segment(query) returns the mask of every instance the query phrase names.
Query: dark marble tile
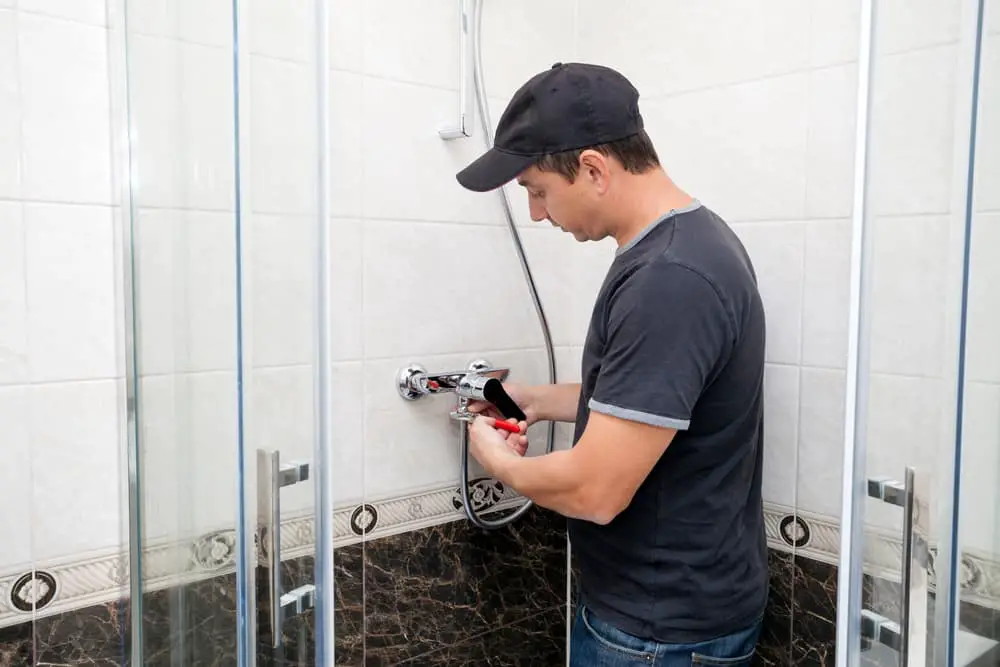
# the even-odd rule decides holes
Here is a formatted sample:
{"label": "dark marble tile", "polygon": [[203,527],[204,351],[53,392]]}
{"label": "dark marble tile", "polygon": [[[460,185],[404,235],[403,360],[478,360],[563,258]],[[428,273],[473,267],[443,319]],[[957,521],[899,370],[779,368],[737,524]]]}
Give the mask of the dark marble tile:
{"label": "dark marble tile", "polygon": [[[363,661],[363,546],[359,544],[334,550],[335,625],[335,654],[337,666],[361,665]],[[276,649],[270,646],[269,622],[264,612],[266,607],[262,605],[258,627],[264,629],[259,635],[258,662],[259,667],[312,667],[315,663],[315,614],[311,612],[287,620],[283,626],[283,645]],[[283,562],[283,586],[286,591],[314,581],[314,560],[310,557]],[[259,600],[266,600],[266,592],[259,591]]]}
{"label": "dark marble tile", "polygon": [[36,661],[43,664],[90,664],[111,667],[125,664],[127,649],[126,643],[129,630],[128,605],[120,602],[112,602],[39,619],[34,622]]}
{"label": "dark marble tile", "polygon": [[1000,641],[1000,611],[965,601],[961,601],[959,611],[959,627],[973,633],[986,638]]}
{"label": "dark marble tile", "polygon": [[335,659],[338,667],[351,667],[363,664],[365,627],[364,608],[364,595],[363,544],[358,544],[336,550],[334,559],[335,575],[336,615]]}
{"label": "dark marble tile", "polygon": [[[535,508],[513,526],[499,531],[482,532],[462,521],[335,550],[336,665],[350,667],[365,665],[366,626],[369,644],[367,664],[395,664],[438,649],[442,654],[432,664],[526,664],[522,649],[546,656],[564,644],[565,550],[565,521],[553,514]],[[191,664],[201,667],[229,667],[236,664],[236,597],[235,574],[144,594],[142,615],[144,659],[134,664],[149,667]],[[57,664],[83,664],[116,667],[127,665],[129,632],[128,605],[115,603],[79,610],[0,631],[0,667],[23,667],[34,664],[33,646],[37,646],[39,661]],[[283,645],[276,651],[270,647],[268,623],[263,623],[257,653],[261,667],[313,667],[315,647],[314,613],[308,612],[283,624]],[[282,563],[282,578],[285,591],[313,580],[313,559],[304,558]],[[367,568],[369,618],[364,617]],[[515,662],[497,662],[497,656],[507,656]]]}
{"label": "dark marble tile", "polygon": [[768,602],[763,621],[761,635],[757,648],[756,665],[767,666],[782,666],[791,664],[792,627],[792,584],[793,558],[790,554],[770,549],[768,556],[769,563],[770,585]]}
{"label": "dark marble tile", "polygon": [[820,561],[796,555],[793,560],[792,652],[791,661],[795,666],[820,666],[833,665],[835,661],[837,593],[837,567]]}
{"label": "dark marble tile", "polygon": [[237,604],[235,573],[147,594],[143,598],[143,666],[148,667],[168,667],[174,664],[195,664],[207,667],[228,667],[236,664]]}
{"label": "dark marble tile", "polygon": [[432,651],[456,646],[471,637],[514,623],[565,603],[566,552],[565,518],[536,507],[510,526],[496,531],[481,531],[463,520],[365,543],[365,658],[368,664],[395,664]]}
{"label": "dark marble tile", "polygon": [[33,633],[33,626],[31,622],[17,625],[0,629],[0,667],[21,667],[34,664]]}
{"label": "dark marble tile", "polygon": [[387,667],[398,664],[425,667],[441,666],[446,667],[520,667],[557,666],[566,664],[565,625],[566,605],[560,605],[517,622],[470,638],[452,646],[448,646],[399,662],[386,662],[376,656],[369,656],[364,667]]}

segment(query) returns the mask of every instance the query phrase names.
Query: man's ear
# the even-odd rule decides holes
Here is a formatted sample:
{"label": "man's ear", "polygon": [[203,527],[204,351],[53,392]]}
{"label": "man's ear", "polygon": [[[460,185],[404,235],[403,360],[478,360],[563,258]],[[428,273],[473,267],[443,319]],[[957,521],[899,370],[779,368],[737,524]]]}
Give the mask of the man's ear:
{"label": "man's ear", "polygon": [[580,162],[578,178],[585,178],[596,187],[602,195],[607,189],[609,184],[610,170],[610,165],[607,158],[596,150],[589,149],[582,152],[580,156]]}

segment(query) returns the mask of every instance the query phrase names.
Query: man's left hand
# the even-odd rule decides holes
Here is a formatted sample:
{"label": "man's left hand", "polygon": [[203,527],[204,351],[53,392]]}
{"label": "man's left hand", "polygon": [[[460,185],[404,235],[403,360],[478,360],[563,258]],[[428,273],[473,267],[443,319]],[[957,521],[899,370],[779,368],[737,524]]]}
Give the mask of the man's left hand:
{"label": "man's left hand", "polygon": [[527,450],[528,442],[526,434],[527,423],[523,421],[519,423],[512,419],[507,421],[517,424],[520,429],[518,433],[510,433],[495,428],[496,419],[490,417],[478,416],[468,425],[469,433],[470,454],[481,464],[488,474],[496,478],[499,471],[503,466],[505,460],[522,457]]}

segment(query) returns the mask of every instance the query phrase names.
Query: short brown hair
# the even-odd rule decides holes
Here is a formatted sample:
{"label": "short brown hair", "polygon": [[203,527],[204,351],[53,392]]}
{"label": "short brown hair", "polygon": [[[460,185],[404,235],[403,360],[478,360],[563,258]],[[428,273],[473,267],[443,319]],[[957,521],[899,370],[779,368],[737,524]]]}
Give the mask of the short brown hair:
{"label": "short brown hair", "polygon": [[594,146],[555,153],[544,156],[535,165],[540,171],[557,172],[573,183],[578,172],[580,156],[586,150],[594,150],[605,156],[610,156],[617,160],[626,171],[635,174],[643,173],[660,165],[658,156],[650,138],[644,130],[620,140]]}

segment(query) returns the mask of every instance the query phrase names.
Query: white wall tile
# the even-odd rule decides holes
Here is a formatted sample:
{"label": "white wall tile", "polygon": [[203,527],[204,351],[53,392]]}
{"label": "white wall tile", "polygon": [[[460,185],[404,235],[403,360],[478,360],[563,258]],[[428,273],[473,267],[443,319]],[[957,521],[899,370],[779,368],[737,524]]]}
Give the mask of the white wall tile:
{"label": "white wall tile", "polygon": [[362,72],[363,43],[364,0],[328,0],[329,34],[328,40],[330,52],[329,63],[331,68],[356,72]]}
{"label": "white wall tile", "polygon": [[181,434],[187,421],[187,415],[178,412],[178,405],[183,406],[190,403],[177,393],[183,386],[172,374],[141,377],[139,388],[140,394],[138,425],[140,430],[139,446],[142,480],[143,538],[147,543],[192,534],[191,495],[186,488],[186,471],[191,470],[192,462],[183,458],[187,452]]}
{"label": "white wall tile", "polygon": [[[439,128],[454,122],[458,101],[458,93],[367,78],[363,87],[363,117],[361,132],[366,139],[363,164],[364,215],[369,218],[499,223],[502,219],[494,194],[469,192],[460,186],[454,175],[484,152],[482,139],[443,141],[438,134]],[[368,141],[377,136],[379,141]]]}
{"label": "white wall tile", "polygon": [[[237,438],[237,386],[235,372],[193,373],[177,376],[176,403],[177,411],[179,460],[190,467],[183,468],[186,480],[181,507],[192,518],[184,523],[197,534],[225,528],[232,529],[237,525],[237,473],[239,458]],[[254,454],[247,452],[247,468],[252,469]]]}
{"label": "white wall tile", "polygon": [[483,3],[482,32],[483,72],[487,85],[487,95],[508,98],[531,77],[549,68],[556,62],[570,62],[575,60],[576,25],[573,20],[575,0],[551,0],[541,3],[530,0],[508,0],[501,3]]}
{"label": "white wall tile", "polygon": [[186,235],[182,212],[156,209],[138,209],[133,221],[134,271],[134,314],[136,325],[135,343],[138,354],[138,372],[145,376],[173,372],[184,365],[178,363],[178,354],[187,354],[182,340],[177,341],[175,320],[183,320],[187,305],[187,295],[183,283],[179,284],[186,262],[181,263],[184,253],[174,251],[178,239],[184,239]]}
{"label": "white wall tile", "polygon": [[504,228],[447,224],[367,221],[364,244],[364,321],[366,357],[437,354],[460,350],[522,348],[541,344],[541,335],[535,322],[535,313],[527,294],[520,290],[521,272]]}
{"label": "white wall tile", "polygon": [[145,374],[192,370],[232,369],[236,362],[236,299],[234,224],[233,216],[223,213],[145,209],[139,211],[136,223],[136,287],[138,294],[136,313],[139,330],[140,369]]}
{"label": "white wall tile", "polygon": [[871,300],[868,306],[871,317],[871,367],[874,372],[914,375],[939,376],[944,367],[944,343],[947,297],[946,267],[941,260],[941,251],[948,246],[948,217],[927,216],[916,218],[876,218],[874,233]]}
{"label": "white wall tile", "polygon": [[199,148],[185,143],[182,127],[182,51],[186,46],[179,41],[139,35],[130,38],[129,52],[129,82],[133,124],[137,136],[133,169],[138,176],[135,197],[139,206],[181,207],[188,204],[184,197],[184,169],[190,165],[192,153]]}
{"label": "white wall tile", "polygon": [[49,381],[114,377],[116,373],[116,350],[114,272],[113,255],[115,251],[111,212],[107,207],[39,204],[25,204],[23,211],[26,234],[26,266],[29,364],[31,378],[36,381]]}
{"label": "white wall tile", "polygon": [[[458,90],[459,86],[459,3],[448,0],[426,0],[416,3],[405,0],[366,0],[364,4],[363,54],[364,72],[370,75],[402,81]],[[452,113],[441,120],[454,123],[458,104],[451,108]]]}
{"label": "white wall tile", "polygon": [[1000,524],[997,520],[997,509],[1000,505],[1000,412],[1000,385],[972,382],[966,385],[964,410],[959,531],[961,544],[964,548],[989,553],[996,553],[1000,544]]}
{"label": "white wall tile", "polygon": [[948,46],[883,57],[877,60],[874,76],[877,83],[873,86],[869,157],[871,168],[870,188],[875,213],[882,215],[916,214],[948,212],[950,208],[953,158],[953,93],[955,86],[956,47]]}
{"label": "white wall tile", "polygon": [[256,214],[252,218],[250,275],[248,279],[251,323],[250,348],[244,348],[255,366],[282,366],[312,363],[314,354],[315,326],[313,315],[316,303],[318,273],[315,266],[316,219],[311,217]]}
{"label": "white wall tile", "polygon": [[764,304],[767,326],[766,359],[773,363],[799,363],[801,356],[802,319],[803,311],[802,290],[806,227],[804,223],[755,223],[733,225],[734,229],[749,253],[758,279],[758,287]]}
{"label": "white wall tile", "polygon": [[635,57],[632,41],[638,34],[633,17],[634,2],[605,3],[598,0],[577,0],[576,23],[576,61],[601,64],[618,70],[636,85],[642,96],[654,94],[653,84],[646,81],[656,82],[656,77],[651,77],[639,68],[641,61]]}
{"label": "white wall tile", "polygon": [[364,222],[356,219],[337,218],[330,221],[332,227],[330,256],[332,262],[329,291],[331,298],[331,326],[333,341],[332,357],[334,361],[359,360],[363,358],[364,351],[363,294],[363,240]]}
{"label": "white wall tile", "polygon": [[233,42],[233,22],[232,18],[233,2],[229,0],[143,0],[129,3],[127,15],[129,31],[137,34],[176,38],[192,43],[219,46],[231,46]]}
{"label": "white wall tile", "polygon": [[985,214],[981,213],[974,217],[972,229],[967,324],[967,372],[970,379],[1000,382],[1000,358],[997,354],[997,343],[1000,339],[1000,265],[996,261],[996,253],[1000,245],[1000,213]]}
{"label": "white wall tile", "polygon": [[811,0],[810,54],[810,63],[814,68],[856,61],[858,57],[858,51],[860,27],[860,3],[854,0],[849,1],[839,0]]}
{"label": "white wall tile", "polygon": [[307,214],[315,209],[317,180],[316,161],[317,134],[313,110],[315,103],[312,69],[306,65],[256,56],[252,58],[251,87],[251,130],[252,158],[249,166],[252,173],[251,195],[255,212]]}
{"label": "white wall tile", "polygon": [[16,8],[16,0],[0,0],[0,8]]}
{"label": "white wall tile", "polygon": [[329,143],[330,176],[328,185],[330,201],[329,208],[331,215],[350,217],[360,217],[362,213],[363,189],[363,169],[365,158],[365,148],[370,145],[362,130],[363,123],[362,94],[363,76],[351,73],[332,71],[329,78],[330,98],[338,101],[330,104]]}
{"label": "white wall tile", "polygon": [[0,10],[0,198],[14,198],[20,195],[20,162],[21,132],[20,96],[18,79],[17,34],[17,21],[15,12]]}
{"label": "white wall tile", "polygon": [[6,572],[31,566],[33,556],[32,495],[33,479],[31,461],[31,444],[29,438],[28,407],[25,387],[0,387],[0,421],[3,425],[3,441],[4,465],[0,467],[0,487],[3,491],[5,511],[0,512],[0,531],[9,538],[0,541],[0,572]]}
{"label": "white wall tile", "polygon": [[[1000,34],[984,37],[981,61],[978,119],[976,141],[976,160],[974,190],[975,211],[1000,211],[1000,190],[994,185],[1000,181],[1000,108]],[[1000,10],[996,10],[993,14],[1000,14]]]}
{"label": "white wall tile", "polygon": [[224,49],[155,38],[139,37],[132,42],[131,79],[138,154],[133,167],[138,175],[138,201],[141,206],[211,209],[233,209],[234,179],[233,88],[231,55]]}
{"label": "white wall tile", "polygon": [[876,19],[876,48],[879,53],[898,53],[957,41],[960,33],[962,14],[962,3],[951,0],[887,0],[877,5],[878,13]]}
{"label": "white wall tile", "polygon": [[335,442],[341,443],[334,447],[333,458],[334,505],[338,507],[353,504],[362,499],[364,494],[365,398],[365,366],[360,362],[334,364],[331,372],[334,386],[332,397],[331,418]]}
{"label": "white wall tile", "polygon": [[33,557],[38,561],[78,554],[92,550],[120,546],[122,535],[119,478],[119,415],[115,380],[38,385],[28,389],[29,403],[31,451]]}
{"label": "white wall tile", "polygon": [[[571,345],[583,346],[598,294],[615,256],[617,245],[613,239],[609,238],[602,241],[577,244],[576,253],[576,274],[573,281],[576,286],[574,297],[574,309],[579,326],[570,333]],[[535,271],[537,272],[549,270],[543,262]],[[567,235],[567,240],[572,237]]]}
{"label": "white wall tile", "polygon": [[[560,347],[555,349],[556,366],[558,383],[579,383],[581,379],[581,369],[583,348],[575,346],[573,347]],[[561,422],[556,424],[556,449],[568,449],[572,447],[575,425],[574,423]],[[540,383],[548,384],[548,375],[543,373]],[[545,437],[544,427],[540,437]]]}
{"label": "white wall tile", "polygon": [[844,441],[844,418],[846,379],[844,371],[809,368],[802,368],[801,373],[801,418],[798,449],[798,482],[797,501],[799,509],[835,517],[840,516]]}
{"label": "white wall tile", "polygon": [[681,186],[730,221],[801,219],[805,211],[808,74],[801,74],[720,88],[640,103],[649,132],[662,156],[667,170]]}
{"label": "white wall tile", "polygon": [[805,274],[804,279],[802,361],[803,365],[842,368],[846,366],[850,275],[851,227],[849,220],[832,220],[828,221],[811,221],[806,224]]}
{"label": "white wall tile", "polygon": [[248,31],[251,53],[277,58],[294,60],[301,62],[316,62],[317,31],[314,30],[317,0],[251,0],[250,5],[243,4],[244,11],[249,10],[249,20]]}
{"label": "white wall tile", "polygon": [[602,62],[610,55],[633,81],[642,94],[647,96],[752,80],[803,69],[808,65],[809,3],[792,0],[775,2],[730,0],[697,3],[669,2],[620,3],[613,11],[608,3],[594,0],[581,0],[579,7],[579,49],[581,59]]}
{"label": "white wall tile", "polygon": [[19,36],[20,78],[22,101],[23,161],[23,196],[29,199],[63,201],[79,203],[111,203],[111,171],[109,97],[107,58],[107,32],[102,28],[22,13],[19,19]]}
{"label": "white wall tile", "polygon": [[[285,516],[311,510],[314,506],[314,496],[319,464],[314,457],[314,399],[313,368],[309,366],[288,366],[252,369],[252,381],[249,441],[254,449],[259,447],[279,449],[283,461],[303,460],[310,461],[315,472],[307,483],[293,486],[282,492],[282,511]],[[362,499],[363,385],[363,368],[360,361],[348,364],[335,365],[332,370],[335,395],[329,408],[334,437],[333,459],[326,468],[333,474],[334,504],[339,507]]]}
{"label": "white wall tile", "polygon": [[792,507],[796,505],[796,483],[798,447],[800,389],[799,384],[799,368],[792,366],[766,365],[764,379],[764,466],[762,491],[765,502],[772,502]]}
{"label": "white wall tile", "polygon": [[19,9],[24,12],[29,12],[42,14],[49,16],[102,26],[106,25],[106,15],[105,0],[17,0]]}
{"label": "white wall tile", "polygon": [[[946,481],[936,475],[945,447],[952,448],[952,441],[940,438],[944,403],[943,380],[874,374],[870,376],[870,398],[868,407],[866,476],[886,475],[900,480],[907,466],[913,466],[928,476],[934,486],[932,490],[935,497]],[[871,501],[865,507],[865,524],[897,530],[902,526],[902,516],[899,508]],[[936,512],[939,505],[935,503],[931,509]]]}
{"label": "white wall tile", "polygon": [[[519,230],[527,259],[532,272],[541,303],[545,309],[554,345],[582,344],[588,327],[594,298],[603,278],[603,273],[595,284],[594,271],[587,274],[582,270],[585,250],[590,244],[580,244],[570,235],[537,227]],[[529,291],[523,279],[512,275],[508,284],[515,300],[533,309]],[[513,246],[509,243],[506,252],[514,254]],[[589,304],[582,298],[585,294],[591,298]],[[540,332],[538,324],[533,328]]]}
{"label": "white wall tile", "polygon": [[0,385],[20,383],[27,380],[27,315],[25,269],[25,234],[20,203],[0,202]]}
{"label": "white wall tile", "polygon": [[850,217],[852,210],[854,145],[856,123],[857,73],[856,65],[844,65],[812,71],[809,76],[809,94],[806,201],[806,215],[811,218]]}

